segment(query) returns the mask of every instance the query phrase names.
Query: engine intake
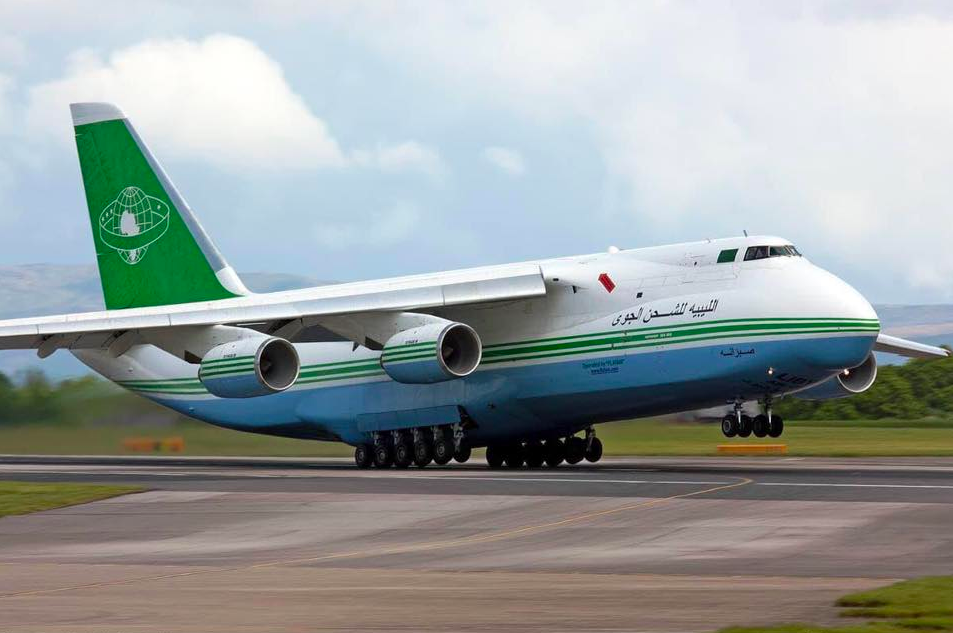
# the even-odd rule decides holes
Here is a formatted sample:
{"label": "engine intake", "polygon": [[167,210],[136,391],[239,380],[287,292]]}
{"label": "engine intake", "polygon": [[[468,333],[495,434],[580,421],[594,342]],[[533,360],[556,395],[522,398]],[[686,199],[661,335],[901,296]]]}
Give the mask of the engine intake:
{"label": "engine intake", "polygon": [[874,354],[870,353],[861,364],[853,368],[847,369],[823,382],[795,394],[799,398],[809,400],[826,400],[846,397],[864,392],[874,384],[877,374],[877,362]]}
{"label": "engine intake", "polygon": [[213,348],[204,356],[199,369],[199,378],[211,394],[226,398],[245,398],[266,395],[286,390],[296,382],[300,368],[300,361],[295,347],[284,339],[272,337],[254,337],[223,344]]}
{"label": "engine intake", "polygon": [[428,324],[400,332],[389,339],[385,345],[381,357],[381,366],[388,375],[398,382],[416,384],[428,384],[465,377],[475,370],[482,358],[482,343],[476,332],[468,325],[448,321]]}

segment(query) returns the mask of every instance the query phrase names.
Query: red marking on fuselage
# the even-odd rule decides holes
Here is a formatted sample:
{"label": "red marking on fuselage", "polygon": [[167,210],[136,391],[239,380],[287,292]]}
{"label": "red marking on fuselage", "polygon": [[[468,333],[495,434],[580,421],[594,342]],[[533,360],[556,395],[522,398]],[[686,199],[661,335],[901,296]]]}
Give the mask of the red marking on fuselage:
{"label": "red marking on fuselage", "polygon": [[611,293],[615,288],[616,286],[607,273],[601,273],[598,278],[599,282],[603,285],[607,292]]}

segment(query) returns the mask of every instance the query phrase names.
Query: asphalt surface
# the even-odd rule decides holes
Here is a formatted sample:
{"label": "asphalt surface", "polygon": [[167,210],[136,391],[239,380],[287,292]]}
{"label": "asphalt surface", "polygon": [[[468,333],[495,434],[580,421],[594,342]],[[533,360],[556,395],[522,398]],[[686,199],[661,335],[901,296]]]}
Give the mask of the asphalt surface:
{"label": "asphalt surface", "polygon": [[337,630],[706,631],[733,624],[837,621],[833,600],[847,592],[886,584],[896,579],[953,572],[953,459],[831,460],[791,458],[609,459],[595,466],[494,472],[478,465],[406,470],[356,470],[347,460],[155,458],[64,458],[0,456],[0,479],[141,484],[148,492],[0,521],[0,631],[262,631]]}

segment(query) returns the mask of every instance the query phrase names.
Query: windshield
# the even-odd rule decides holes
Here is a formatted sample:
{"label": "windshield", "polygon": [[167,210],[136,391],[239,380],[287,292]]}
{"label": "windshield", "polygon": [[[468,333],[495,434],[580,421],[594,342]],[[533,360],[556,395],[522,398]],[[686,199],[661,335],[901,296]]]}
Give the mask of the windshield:
{"label": "windshield", "polygon": [[801,256],[800,252],[792,245],[770,246],[767,245],[763,246],[752,246],[747,249],[744,257],[744,261],[748,261],[774,257],[784,257]]}

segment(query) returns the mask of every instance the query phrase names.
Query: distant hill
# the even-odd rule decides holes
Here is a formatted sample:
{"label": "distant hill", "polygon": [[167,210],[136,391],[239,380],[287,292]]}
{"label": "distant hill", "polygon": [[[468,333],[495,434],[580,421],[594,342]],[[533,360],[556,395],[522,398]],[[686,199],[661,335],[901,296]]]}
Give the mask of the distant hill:
{"label": "distant hill", "polygon": [[[0,319],[35,316],[61,313],[103,310],[103,302],[99,279],[95,266],[32,264],[13,266],[0,266]],[[936,345],[953,343],[953,304],[915,305],[881,305],[876,308],[886,332]],[[14,352],[0,352],[0,371],[12,375],[30,367],[39,366],[51,377],[60,378],[88,373],[86,368],[67,353],[58,352],[40,364],[33,351],[18,351]],[[241,278],[253,292],[269,292],[334,283],[299,275],[276,273],[240,273]]]}

